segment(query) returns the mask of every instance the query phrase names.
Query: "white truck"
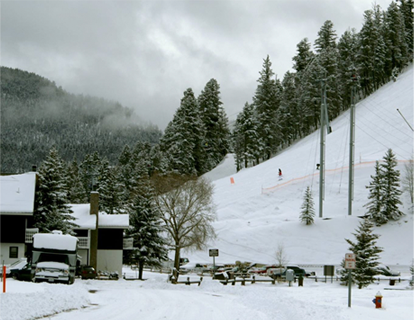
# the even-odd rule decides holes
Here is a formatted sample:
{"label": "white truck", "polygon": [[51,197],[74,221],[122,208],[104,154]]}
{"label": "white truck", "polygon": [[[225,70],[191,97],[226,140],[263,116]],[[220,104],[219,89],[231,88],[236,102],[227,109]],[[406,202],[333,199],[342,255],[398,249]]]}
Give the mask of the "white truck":
{"label": "white truck", "polygon": [[77,259],[77,252],[78,238],[70,235],[63,235],[61,231],[54,231],[51,233],[38,233],[33,235],[32,264],[32,276],[33,282],[39,282],[43,281],[55,283],[59,282],[63,283],[74,284]]}

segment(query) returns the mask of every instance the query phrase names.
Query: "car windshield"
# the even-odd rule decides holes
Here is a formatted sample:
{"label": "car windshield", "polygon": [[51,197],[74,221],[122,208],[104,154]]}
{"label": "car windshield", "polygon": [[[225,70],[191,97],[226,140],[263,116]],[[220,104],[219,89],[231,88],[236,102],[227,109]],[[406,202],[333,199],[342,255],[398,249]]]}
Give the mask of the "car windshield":
{"label": "car windshield", "polygon": [[67,255],[51,254],[46,253],[42,253],[39,258],[38,262],[44,262],[51,261],[65,263],[65,264],[69,264],[68,257]]}

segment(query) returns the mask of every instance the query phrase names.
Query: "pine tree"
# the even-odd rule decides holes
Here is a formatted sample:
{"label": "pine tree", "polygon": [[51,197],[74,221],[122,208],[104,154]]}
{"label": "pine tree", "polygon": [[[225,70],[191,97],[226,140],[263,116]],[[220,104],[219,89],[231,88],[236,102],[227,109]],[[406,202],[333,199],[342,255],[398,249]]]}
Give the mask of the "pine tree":
{"label": "pine tree", "polygon": [[370,200],[365,206],[368,208],[367,217],[377,224],[378,226],[386,223],[391,220],[397,220],[405,214],[399,210],[398,206],[402,204],[400,197],[402,192],[399,188],[399,180],[400,172],[395,169],[397,162],[391,149],[389,149],[384,157],[384,163],[379,164],[378,160],[375,167],[375,175],[371,176],[372,180],[367,188],[371,191],[368,197]]}
{"label": "pine tree", "polygon": [[201,120],[203,124],[204,131],[203,144],[204,150],[206,157],[204,171],[208,171],[215,167],[223,158],[227,154],[229,147],[228,136],[229,138],[228,120],[220,99],[220,87],[215,79],[211,79],[206,85],[198,98],[198,102]]}
{"label": "pine tree", "polygon": [[237,171],[244,167],[247,168],[248,166],[259,162],[259,157],[261,153],[259,139],[257,132],[258,122],[254,110],[254,106],[246,102],[246,103],[241,113],[237,117],[233,134],[233,139],[234,151],[236,155],[236,163]]}
{"label": "pine tree", "polygon": [[375,175],[371,175],[371,181],[367,187],[365,188],[369,189],[369,193],[368,197],[369,201],[368,203],[364,205],[367,209],[366,217],[372,221],[378,226],[386,223],[388,220],[386,216],[383,216],[382,212],[383,202],[382,204],[383,196],[383,178],[380,166],[379,161],[376,161],[375,170]]}
{"label": "pine tree", "polygon": [[315,210],[314,209],[314,202],[312,196],[311,189],[310,191],[309,185],[306,189],[304,197],[304,201],[301,207],[302,211],[301,210],[300,220],[307,225],[310,225],[314,223]]}
{"label": "pine tree", "polygon": [[399,210],[398,205],[401,205],[400,197],[402,193],[400,189],[400,180],[399,178],[400,174],[399,170],[394,169],[398,164],[394,153],[389,149],[384,157],[384,163],[380,164],[381,168],[383,177],[383,187],[384,189],[382,202],[383,206],[382,207],[381,214],[388,220],[397,220],[405,214]]}
{"label": "pine tree", "polygon": [[161,262],[168,259],[168,253],[165,240],[162,236],[163,229],[161,225],[162,221],[160,212],[154,204],[154,193],[147,180],[141,182],[139,193],[135,194],[132,203],[128,208],[128,212],[130,216],[130,227],[127,231],[127,235],[133,238],[134,251],[131,258],[134,262],[138,264],[139,270],[139,279],[142,279],[144,265],[147,266],[159,266]]}
{"label": "pine tree", "polygon": [[202,167],[205,157],[203,153],[202,141],[204,129],[201,121],[197,102],[191,87],[184,92],[184,96],[181,101],[181,105],[177,110],[172,121],[166,126],[165,133],[160,142],[161,150],[167,157],[169,171],[181,174],[193,175],[202,174]]}
{"label": "pine tree", "polygon": [[399,7],[404,19],[405,31],[405,41],[407,45],[407,55],[406,59],[408,62],[413,60],[413,17],[414,1],[412,0],[397,0],[399,1],[396,1],[400,3]]}
{"label": "pine tree", "polygon": [[304,39],[300,41],[297,45],[297,55],[292,58],[294,62],[293,68],[295,69],[297,73],[301,73],[301,72],[305,71],[308,66],[315,57],[315,55],[311,50],[311,44],[308,40],[308,38],[304,38]]}
{"label": "pine tree", "polygon": [[384,250],[376,245],[376,241],[379,237],[379,235],[373,233],[374,224],[367,219],[364,219],[360,224],[355,233],[352,234],[356,237],[356,243],[348,239],[345,239],[350,246],[350,250],[355,254],[356,260],[356,269],[352,270],[353,278],[359,289],[365,287],[374,282],[374,277],[377,273],[379,254]]}
{"label": "pine tree", "polygon": [[67,178],[68,190],[68,201],[73,204],[87,203],[88,201],[85,195],[86,195],[82,181],[79,172],[79,167],[75,158],[68,167],[68,174]]}
{"label": "pine tree", "polygon": [[338,68],[340,88],[340,95],[342,99],[343,110],[347,110],[350,106],[351,102],[351,94],[353,85],[358,85],[358,83],[355,83],[355,76],[357,76],[358,68],[357,60],[358,46],[358,35],[354,29],[345,31],[339,40],[338,45],[338,51],[339,57]]}
{"label": "pine tree", "polygon": [[98,181],[99,169],[101,165],[101,160],[98,153],[94,152],[93,154],[88,154],[80,165],[80,171],[79,171],[82,182],[84,186],[85,196],[88,200],[90,197],[90,192],[95,191],[98,187]]}
{"label": "pine tree", "polygon": [[333,28],[333,23],[328,19],[321,28],[315,41],[315,47],[318,54],[316,63],[322,68],[322,74],[320,74],[319,79],[325,79],[326,83],[326,92],[328,111],[329,118],[332,119],[338,116],[342,108],[342,100],[339,94],[340,94],[338,76],[338,68],[339,54],[336,43],[336,39],[337,37],[336,32]]}
{"label": "pine tree", "polygon": [[372,10],[365,11],[364,16],[364,23],[359,34],[359,45],[360,49],[358,55],[359,73],[361,81],[361,86],[366,97],[386,81],[385,67],[386,57],[386,44],[384,40],[383,23],[383,15],[379,5],[374,5]]}
{"label": "pine tree", "polygon": [[117,178],[117,174],[116,169],[111,167],[106,159],[101,162],[102,164],[99,173],[98,185],[99,185],[98,189],[100,200],[99,206],[101,211],[110,214],[117,214],[121,213],[123,208],[122,201],[121,188]]}
{"label": "pine tree", "polygon": [[258,122],[258,135],[263,144],[263,149],[262,158],[266,160],[270,158],[272,153],[276,152],[279,142],[278,138],[279,130],[278,121],[276,118],[276,113],[280,103],[280,83],[279,87],[273,77],[274,73],[271,67],[271,62],[269,56],[263,61],[263,68],[260,72],[260,78],[256,81],[260,84],[257,87],[253,101],[256,109]]}
{"label": "pine tree", "polygon": [[386,46],[386,58],[385,71],[388,77],[391,77],[394,69],[400,71],[407,63],[408,50],[408,46],[406,40],[404,17],[397,4],[393,1],[389,6],[385,14],[384,23],[384,39]]}
{"label": "pine tree", "polygon": [[39,187],[36,192],[35,209],[34,215],[35,227],[39,228],[39,232],[50,232],[54,230],[59,230],[66,234],[72,233],[73,228],[78,226],[73,222],[76,218],[71,215],[72,211],[68,204],[68,193],[66,181],[66,173],[63,166],[63,162],[59,156],[56,149],[52,148],[48,156],[39,169]]}

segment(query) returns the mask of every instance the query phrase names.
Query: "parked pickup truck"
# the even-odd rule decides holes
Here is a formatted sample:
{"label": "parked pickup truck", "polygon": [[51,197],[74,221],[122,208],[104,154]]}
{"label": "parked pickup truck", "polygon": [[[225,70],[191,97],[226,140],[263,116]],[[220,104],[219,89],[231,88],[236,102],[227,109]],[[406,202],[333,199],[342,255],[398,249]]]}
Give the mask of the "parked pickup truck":
{"label": "parked pickup truck", "polygon": [[293,266],[288,266],[284,268],[271,268],[267,270],[267,275],[274,279],[285,278],[286,276],[286,271],[289,270],[289,269],[294,271],[294,274],[295,278],[299,278],[300,276],[305,277],[305,276],[309,276],[309,274],[307,274],[305,270],[297,266],[295,266],[291,265]]}

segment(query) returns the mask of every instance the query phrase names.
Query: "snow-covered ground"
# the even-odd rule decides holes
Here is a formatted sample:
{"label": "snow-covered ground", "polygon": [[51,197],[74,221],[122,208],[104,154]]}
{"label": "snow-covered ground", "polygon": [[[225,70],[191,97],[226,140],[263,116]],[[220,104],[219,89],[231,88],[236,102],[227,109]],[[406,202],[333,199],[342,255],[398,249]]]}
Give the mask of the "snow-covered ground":
{"label": "snow-covered ground", "polygon": [[[0,318],[6,320],[41,319],[66,320],[84,320],[97,319],[104,320],[123,319],[127,320],[134,319],[156,320],[160,319],[201,320],[255,319],[268,320],[274,319],[283,320],[325,320],[352,320],[356,319],[395,320],[413,319],[413,290],[406,290],[409,281],[397,282],[395,286],[389,286],[386,280],[378,282],[362,290],[353,289],[351,293],[351,308],[348,307],[348,290],[346,286],[341,286],[335,279],[332,283],[329,278],[327,282],[305,279],[304,286],[300,287],[294,282],[290,287],[288,283],[260,283],[241,285],[224,285],[205,276],[200,286],[173,285],[167,282],[167,274],[144,272],[145,281],[130,281],[122,279],[118,281],[76,280],[74,285],[48,284],[36,284],[12,280],[7,280],[8,292],[1,295],[1,311]],[[383,297],[383,309],[376,309],[372,301],[379,291]],[[200,278],[192,274],[191,279],[195,280]]]}
{"label": "snow-covered ground", "polygon": [[[331,123],[333,132],[326,138],[326,184],[323,217],[319,219],[319,176],[315,166],[319,161],[319,131],[312,134],[265,163],[235,173],[233,156],[228,156],[221,165],[205,176],[215,184],[214,201],[217,207],[217,220],[214,224],[218,237],[206,247],[220,249],[215,263],[233,263],[237,260],[262,263],[276,263],[275,253],[279,245],[283,245],[289,264],[300,264],[308,271],[314,271],[323,276],[322,265],[338,265],[349,250],[345,237],[354,240],[353,233],[365,211],[363,206],[367,201],[368,190],[364,187],[369,184],[376,160],[381,160],[388,148],[392,148],[399,161],[398,168],[404,176],[404,164],[413,157],[413,133],[398,112],[397,107],[413,127],[413,70],[412,65],[397,81],[386,85],[373,95],[358,104],[356,109],[355,186],[352,216],[348,216],[348,179],[349,117],[347,112]],[[296,285],[261,283],[231,286],[224,286],[206,276],[200,286],[173,285],[167,282],[167,274],[144,272],[145,281],[118,281],[76,280],[75,285],[39,284],[7,280],[7,292],[0,295],[0,320],[49,319],[61,320],[76,319],[178,319],[183,320],[226,319],[298,319],[338,319],[413,320],[413,290],[407,290],[408,280],[398,282],[391,287],[386,279],[359,290],[354,287],[352,291],[352,307],[348,308],[348,289],[337,282],[324,282],[306,279],[302,288]],[[410,278],[409,267],[413,259],[413,215],[408,196],[405,192],[401,209],[406,214],[401,220],[374,229],[380,236],[378,244],[384,248],[380,261],[402,272],[402,279]],[[304,192],[307,186],[312,187],[316,212],[315,225],[307,226],[300,223],[299,216]],[[192,262],[212,263],[207,250],[181,253]],[[383,309],[375,309],[372,299],[379,290],[383,296]],[[283,180],[278,180],[278,167],[283,170]]]}

